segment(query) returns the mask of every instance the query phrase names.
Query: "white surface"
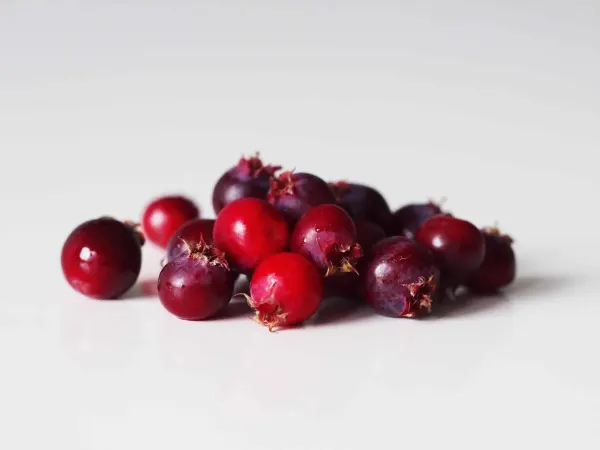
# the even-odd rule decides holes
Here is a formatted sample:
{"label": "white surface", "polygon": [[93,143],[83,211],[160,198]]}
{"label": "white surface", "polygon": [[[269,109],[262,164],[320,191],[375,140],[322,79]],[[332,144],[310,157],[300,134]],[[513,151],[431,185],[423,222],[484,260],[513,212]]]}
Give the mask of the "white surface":
{"label": "white surface", "polygon": [[[0,326],[0,449],[125,449],[270,449],[527,448],[600,448],[600,366],[598,362],[600,299],[597,219],[597,151],[600,144],[600,9],[598,2],[564,2],[415,2],[410,6],[385,6],[396,2],[198,2],[41,2],[1,2],[0,13],[0,198],[2,204]],[[516,238],[520,280],[500,298],[482,300],[439,320],[413,321],[367,315],[328,323],[326,313],[305,328],[271,334],[245,317],[191,324],[167,315],[155,298],[131,298],[118,302],[91,301],[74,293],[62,279],[59,257],[62,241],[79,222],[105,214],[134,219],[152,196],[171,191],[193,194],[210,214],[210,194],[216,178],[242,154],[261,149],[266,160],[316,172],[327,179],[346,178],[377,184],[395,208],[405,202],[446,196],[448,209],[483,226],[496,221]],[[142,281],[157,277],[160,252],[146,247]]]}

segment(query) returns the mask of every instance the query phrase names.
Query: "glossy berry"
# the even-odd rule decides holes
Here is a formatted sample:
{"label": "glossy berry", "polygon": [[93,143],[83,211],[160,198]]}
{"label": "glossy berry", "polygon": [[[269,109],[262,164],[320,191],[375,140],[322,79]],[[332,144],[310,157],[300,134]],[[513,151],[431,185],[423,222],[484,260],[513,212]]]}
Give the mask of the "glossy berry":
{"label": "glossy berry", "polygon": [[380,226],[387,233],[390,228],[392,219],[392,214],[389,205],[381,193],[372,187],[355,183],[350,183],[343,181],[339,181],[330,184],[334,192],[338,204],[346,210],[354,220],[367,220]]}
{"label": "glossy berry", "polygon": [[294,253],[279,253],[268,258],[259,265],[253,274],[250,285],[250,295],[247,299],[249,304],[256,312],[255,320],[272,330],[279,327],[297,325],[311,317],[316,311],[323,299],[323,280],[315,266],[301,255]]}
{"label": "glossy berry", "polygon": [[304,256],[313,263],[327,276],[340,272],[355,272],[356,261],[362,256],[362,251],[358,242],[354,223],[348,214],[339,206],[330,204],[313,207],[300,219],[294,228],[291,240],[291,250]]}
{"label": "glossy berry", "polygon": [[196,243],[188,243],[189,247],[188,252],[179,256],[164,266],[159,276],[157,289],[161,303],[172,314],[182,319],[189,320],[202,320],[214,317],[228,304],[233,294],[234,284],[234,277],[223,254],[217,249],[201,241],[200,241]]}
{"label": "glossy berry", "polygon": [[515,254],[512,247],[512,239],[506,235],[502,235],[497,228],[486,228],[482,230],[485,240],[485,257],[480,267],[470,278],[466,284],[468,288],[474,292],[487,293],[492,293],[510,284],[514,280],[516,273],[516,261]]}
{"label": "glossy berry", "polygon": [[484,258],[485,250],[485,241],[481,232],[470,222],[449,216],[439,215],[428,219],[418,230],[415,236],[416,241],[433,252],[436,261],[440,267],[444,284],[451,286],[457,285],[468,279],[480,266]]}
{"label": "glossy berry", "polygon": [[363,285],[363,293],[366,301],[374,310],[380,314],[393,317],[416,317],[427,314],[432,310],[432,298],[435,294],[439,278],[439,271],[430,252],[418,244],[404,237],[390,237],[378,243],[361,263],[360,268]]}
{"label": "glossy berry", "polygon": [[279,212],[271,205],[263,200],[252,198],[243,198],[229,204],[218,214],[213,231],[213,239],[214,245],[224,252],[233,269],[248,274],[266,258],[287,249],[289,244],[289,233],[288,224]]}
{"label": "glossy berry", "polygon": [[280,166],[264,165],[258,154],[248,158],[241,158],[237,165],[225,172],[217,182],[213,191],[213,208],[217,214],[228,204],[238,199],[248,197],[257,198],[265,200],[269,189],[269,181],[276,171],[280,169]]}
{"label": "glossy berry", "polygon": [[166,196],[154,200],[147,206],[143,214],[142,221],[142,225],[145,236],[152,242],[162,248],[166,248],[170,239],[181,226],[188,221],[199,217],[199,211],[196,205],[190,200],[181,196]]}
{"label": "glossy berry", "polygon": [[295,224],[307,211],[313,207],[324,204],[335,204],[336,202],[334,195],[328,184],[320,178],[314,175],[307,173],[295,173],[288,171],[280,174],[278,178],[272,178],[270,188],[268,195],[268,201],[277,208],[291,225]]}
{"label": "glossy berry", "polygon": [[167,247],[167,262],[171,261],[182,254],[186,254],[189,250],[189,246],[187,242],[198,242],[203,241],[207,244],[212,244],[212,239],[213,229],[215,221],[212,219],[194,219],[181,226],[171,238]]}
{"label": "glossy berry", "polygon": [[70,285],[79,292],[90,297],[100,299],[114,299],[119,297],[132,287],[138,278],[141,267],[141,246],[143,242],[143,238],[132,226],[108,217],[102,217],[82,224],[72,231],[63,245],[61,259],[63,273]]}
{"label": "glossy berry", "polygon": [[399,209],[393,214],[392,227],[392,235],[407,236],[405,237],[413,238],[418,229],[429,219],[437,215],[444,214],[439,205],[432,202],[428,203],[418,203],[405,205]]}

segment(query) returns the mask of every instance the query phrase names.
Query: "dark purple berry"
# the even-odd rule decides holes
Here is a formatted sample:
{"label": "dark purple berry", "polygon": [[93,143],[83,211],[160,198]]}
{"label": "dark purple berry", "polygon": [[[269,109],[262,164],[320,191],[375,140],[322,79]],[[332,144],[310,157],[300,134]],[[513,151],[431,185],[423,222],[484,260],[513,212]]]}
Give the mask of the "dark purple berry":
{"label": "dark purple berry", "polygon": [[482,230],[485,241],[485,257],[479,269],[471,276],[466,285],[472,292],[489,293],[494,292],[510,284],[514,280],[516,273],[516,261],[515,254],[512,247],[512,240],[509,236],[501,234],[497,228],[486,228]]}
{"label": "dark purple berry", "polygon": [[437,215],[443,214],[443,212],[439,206],[432,202],[427,203],[409,204],[400,208],[393,214],[392,227],[392,232],[394,235],[405,236],[411,238],[413,238],[418,229],[430,218]]}
{"label": "dark purple berry", "polygon": [[439,271],[430,252],[410,239],[403,237],[390,237],[378,243],[366,257],[361,261],[359,268],[363,285],[363,294],[367,302],[374,310],[380,314],[393,317],[415,317],[427,314],[432,310],[432,298],[435,294],[439,279]]}
{"label": "dark purple berry", "polygon": [[170,240],[167,247],[167,262],[171,261],[177,257],[190,251],[187,242],[198,242],[202,240],[208,244],[212,244],[212,236],[215,220],[211,219],[195,219],[187,222],[179,228]]}

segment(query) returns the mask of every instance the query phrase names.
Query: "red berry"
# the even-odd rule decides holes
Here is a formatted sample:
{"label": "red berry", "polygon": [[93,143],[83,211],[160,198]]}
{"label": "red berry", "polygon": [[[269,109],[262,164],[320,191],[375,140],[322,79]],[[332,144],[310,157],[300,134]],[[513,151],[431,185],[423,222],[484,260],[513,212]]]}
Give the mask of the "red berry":
{"label": "red berry", "polygon": [[330,184],[339,205],[343,207],[350,215],[355,220],[367,220],[378,225],[387,233],[390,228],[392,218],[392,214],[389,205],[381,193],[372,187],[355,183],[349,183],[345,181],[337,181]]}
{"label": "red berry", "polygon": [[219,214],[215,222],[213,233],[213,241],[216,246],[223,251],[234,269],[243,273],[249,273],[268,257],[285,250],[288,246],[289,236],[288,224],[279,212],[264,200],[253,198],[243,198],[228,204]]}
{"label": "red berry", "polygon": [[203,241],[208,244],[212,244],[212,237],[215,220],[211,219],[194,219],[187,222],[179,228],[169,241],[167,248],[167,261],[169,262],[179,256],[188,252],[190,246],[185,242],[196,242]]}
{"label": "red berry", "polygon": [[161,303],[172,314],[182,319],[189,320],[204,320],[215,316],[228,304],[233,294],[234,284],[234,277],[223,255],[218,249],[207,244],[201,240],[196,243],[188,243],[189,248],[187,254],[181,255],[164,266],[159,276],[157,289]]}
{"label": "red berry", "polygon": [[143,242],[143,238],[132,226],[107,217],[102,217],[82,224],[72,231],[64,244],[61,257],[63,273],[71,286],[79,292],[92,298],[105,299],[114,299],[119,297],[132,287],[139,275],[141,267],[141,246]]}
{"label": "red berry", "polygon": [[195,204],[190,200],[181,196],[167,196],[156,199],[147,206],[143,214],[142,221],[143,230],[146,236],[151,242],[163,248],[166,248],[170,239],[181,226],[188,221],[199,217],[199,210]]}
{"label": "red berry", "polygon": [[444,213],[438,205],[432,202],[428,203],[418,204],[408,204],[399,209],[393,214],[392,227],[392,234],[413,238],[418,229],[430,218]]}
{"label": "red berry", "polygon": [[292,233],[291,244],[292,251],[301,254],[313,263],[327,276],[340,272],[355,272],[356,261],[362,256],[361,246],[357,243],[356,229],[354,223],[348,214],[340,206],[329,204],[313,207],[298,221]]}
{"label": "red berry", "polygon": [[295,224],[307,211],[313,207],[324,204],[335,204],[336,202],[333,192],[327,183],[317,176],[307,173],[295,173],[288,171],[280,174],[278,178],[272,178],[270,188],[268,195],[268,201],[277,208],[291,225]]}
{"label": "red berry", "polygon": [[269,189],[269,181],[276,171],[280,169],[280,166],[263,165],[258,153],[255,156],[247,158],[241,158],[237,165],[233,167],[223,174],[216,184],[213,193],[213,207],[217,215],[228,203],[241,198],[251,197],[265,200]]}
{"label": "red berry", "polygon": [[488,293],[494,292],[508,285],[514,280],[516,273],[516,261],[515,254],[512,248],[512,239],[506,235],[502,235],[497,228],[484,228],[483,235],[485,239],[485,256],[483,262],[479,268],[470,278],[466,284],[469,289],[475,292]]}
{"label": "red berry", "polygon": [[365,300],[380,314],[393,317],[415,317],[430,313],[432,305],[432,298],[435,294],[439,278],[439,273],[431,253],[416,243],[404,237],[392,237],[379,242],[361,262],[360,268]]}
{"label": "red berry", "polygon": [[250,292],[251,296],[247,298],[249,305],[256,310],[255,320],[272,330],[279,327],[296,325],[306,320],[315,313],[323,297],[323,280],[315,266],[301,255],[294,253],[279,253],[268,258],[259,265],[253,274],[250,285]]}
{"label": "red berry", "polygon": [[451,286],[455,286],[465,281],[479,268],[484,258],[485,250],[485,241],[481,232],[470,222],[449,216],[439,215],[429,219],[420,227],[415,236],[416,241],[433,252],[435,258],[440,267],[444,284]]}

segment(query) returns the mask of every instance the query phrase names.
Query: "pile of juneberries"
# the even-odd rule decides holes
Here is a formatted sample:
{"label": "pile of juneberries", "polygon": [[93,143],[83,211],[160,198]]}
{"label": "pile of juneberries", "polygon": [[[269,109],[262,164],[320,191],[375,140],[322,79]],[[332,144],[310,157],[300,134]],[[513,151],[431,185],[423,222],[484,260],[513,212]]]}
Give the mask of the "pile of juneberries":
{"label": "pile of juneberries", "polygon": [[167,250],[157,285],[158,295],[165,309],[183,320],[202,320],[211,318],[222,312],[233,296],[235,282],[241,274],[250,279],[247,302],[256,312],[255,319],[271,329],[300,324],[313,315],[326,295],[337,295],[364,301],[380,314],[395,317],[419,317],[429,314],[437,304],[453,299],[457,289],[465,287],[474,292],[491,293],[511,283],[515,277],[516,263],[511,239],[494,228],[479,229],[469,222],[452,216],[433,203],[409,204],[392,213],[384,197],[374,188],[361,184],[342,182],[329,183],[310,173],[280,172],[280,166],[264,165],[258,155],[243,159],[218,179],[213,194],[214,220],[201,218],[199,208],[189,199],[179,196],[168,196],[156,199],[146,207],[140,224],[103,217],[83,223],[70,234],[62,248],[62,266],[65,277],[74,289],[92,298],[113,299],[120,297],[134,285],[140,273],[142,257],[141,249],[146,239]]}

